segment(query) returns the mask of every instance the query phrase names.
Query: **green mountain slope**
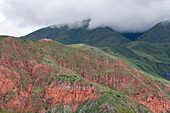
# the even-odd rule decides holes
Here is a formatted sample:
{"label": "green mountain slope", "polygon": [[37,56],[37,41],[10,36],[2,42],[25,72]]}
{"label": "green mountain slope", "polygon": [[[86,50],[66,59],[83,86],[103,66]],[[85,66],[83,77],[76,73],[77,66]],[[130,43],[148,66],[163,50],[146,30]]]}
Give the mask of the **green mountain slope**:
{"label": "green mountain slope", "polygon": [[[169,76],[170,70],[170,64],[169,47],[166,45],[170,45],[170,43],[160,44],[153,44],[145,42],[133,42],[120,46],[113,46],[105,49],[104,47],[103,49],[104,51],[110,53],[110,51],[115,53],[118,56],[123,57],[123,59],[125,59],[131,62],[137,67],[142,70],[147,72],[156,76],[160,76],[168,80],[170,80],[170,74]],[[110,50],[107,50],[108,49]]]}
{"label": "green mountain slope", "polygon": [[89,51],[84,51],[85,45],[79,49],[74,46],[66,46],[52,40],[29,40],[10,37],[3,39],[0,43],[1,58],[0,61],[0,86],[1,90],[0,95],[0,107],[1,111],[8,112],[12,111],[25,112],[118,112],[116,113],[125,112],[142,112],[140,113],[149,112],[169,112],[169,86],[162,84],[162,79],[156,79],[152,76],[146,73],[143,73],[139,71],[130,64],[122,62],[120,59],[101,54],[97,52],[93,52],[93,50],[102,52],[96,48],[90,47]]}
{"label": "green mountain slope", "polygon": [[31,33],[21,38],[36,40],[37,40],[45,38],[49,38],[57,41],[64,44],[73,44],[84,43],[95,46],[105,46],[118,45],[123,44],[129,42],[130,42],[130,40],[122,36],[108,27],[101,27],[93,29],[88,29],[88,25],[85,25],[81,27],[76,27],[70,28],[67,25],[63,26],[59,27],[61,28],[53,27],[49,27],[43,28],[34,32]]}
{"label": "green mountain slope", "polygon": [[165,22],[161,22],[152,27],[151,29],[146,32],[141,36],[138,38],[138,41],[144,41],[152,43],[163,43],[170,42],[170,22],[168,21],[163,21]]}

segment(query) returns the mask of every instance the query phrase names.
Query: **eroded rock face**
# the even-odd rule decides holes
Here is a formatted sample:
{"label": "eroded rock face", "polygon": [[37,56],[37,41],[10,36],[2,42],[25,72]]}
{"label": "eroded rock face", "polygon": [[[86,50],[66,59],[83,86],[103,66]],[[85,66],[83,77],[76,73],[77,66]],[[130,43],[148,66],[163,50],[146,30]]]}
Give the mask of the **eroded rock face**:
{"label": "eroded rock face", "polygon": [[19,78],[19,77],[18,73],[14,72],[13,72],[10,70],[2,66],[0,66],[0,99],[1,97],[0,102],[0,106],[2,110],[4,110],[9,107],[10,108],[20,109],[23,108],[24,110],[24,104],[23,104],[18,100],[16,92],[18,91],[18,88],[16,86],[16,82]]}
{"label": "eroded rock face", "polygon": [[[26,63],[22,63],[21,61],[12,61],[8,60],[5,56],[0,59],[2,65],[0,66],[0,97],[2,98],[0,101],[0,106],[2,110],[6,110],[10,109],[17,110],[23,110],[35,112],[36,111],[40,111],[45,112],[46,110],[43,106],[54,106],[56,103],[73,105],[74,107],[72,111],[75,112],[77,108],[78,105],[85,101],[89,99],[98,99],[100,96],[100,94],[96,94],[95,88],[93,86],[92,89],[89,85],[80,83],[73,83],[73,85],[72,85],[68,82],[69,83],[66,82],[62,84],[62,81],[58,82],[56,81],[49,84],[49,80],[50,82],[55,77],[50,75],[47,79],[41,80],[49,74],[54,74],[54,73],[53,69],[49,66],[39,64],[34,60],[30,60]],[[25,77],[27,77],[28,84],[24,83],[23,78],[23,74],[25,71]],[[21,73],[17,73],[14,69],[14,67],[21,70],[23,72]],[[38,109],[34,104],[33,106],[33,104],[35,103],[40,104]],[[52,100],[49,105],[49,101],[51,98]],[[7,67],[1,66],[3,65],[7,66]],[[44,91],[40,91],[44,89],[46,90]],[[40,100],[33,99],[36,98]],[[36,88],[38,87],[39,89]]]}
{"label": "eroded rock face", "polygon": [[[42,107],[46,105],[52,106],[51,107],[56,105],[58,102],[60,106],[62,103],[67,104],[75,106],[74,107],[72,111],[75,112],[77,108],[78,105],[89,99],[98,99],[100,96],[100,94],[96,94],[96,92],[95,87],[90,87],[92,86],[82,83],[76,83],[76,82],[71,85],[69,82],[65,82],[56,80],[53,82],[49,84],[49,80],[50,81],[55,78],[54,77],[50,77],[47,79],[43,79],[46,81],[42,81],[43,77],[50,73],[54,73],[52,68],[37,63],[33,61],[29,61],[29,66],[27,66],[29,71],[29,77],[33,77],[32,81],[25,87],[22,81],[22,77],[19,73],[15,72],[14,73],[12,72],[8,69],[2,66],[0,66],[0,90],[1,88],[0,97],[2,98],[0,101],[0,106],[2,110],[12,109],[15,110],[22,110],[26,109],[26,111],[31,111],[33,112],[38,110],[45,111],[47,110]],[[40,107],[36,109],[36,106],[32,104],[37,102],[38,103]],[[30,65],[33,65],[32,69],[31,69]],[[40,86],[44,84],[44,87]],[[40,91],[44,89],[46,90],[42,91]],[[50,100],[51,98],[51,102],[49,102]],[[32,79],[27,79],[30,80]]]}
{"label": "eroded rock face", "polygon": [[[19,79],[19,77],[17,73],[15,72],[10,72],[12,71],[8,69],[3,66],[0,66],[0,93],[3,94],[4,94],[11,90],[15,89],[15,84],[13,83],[16,83],[12,81],[15,80]],[[12,78],[13,78],[13,80],[9,79]]]}
{"label": "eroded rock face", "polygon": [[144,101],[140,100],[138,101],[150,108],[153,112],[157,113],[161,112],[159,111],[165,112],[169,110],[170,110],[170,103],[166,103],[170,101],[166,100],[168,99],[164,100],[160,97],[149,97],[145,100],[147,101]]}
{"label": "eroded rock face", "polygon": [[[126,94],[126,92],[131,94],[127,94],[128,97],[136,101],[137,103],[140,102],[145,105],[149,108],[154,112],[156,113],[165,112],[169,111],[170,102],[168,98],[166,97],[164,93],[156,84],[160,84],[154,80],[153,79],[151,83],[148,79],[145,78],[146,76],[136,69],[130,68],[127,67],[121,60],[114,62],[107,60],[105,60],[103,65],[101,67],[100,65],[102,64],[97,57],[95,59],[98,64],[96,67],[91,64],[92,69],[92,73],[94,70],[100,70],[111,68],[113,69],[113,71],[103,74],[104,75],[97,74],[97,71],[95,76],[91,76],[90,74],[86,73],[86,70],[84,69],[77,71],[76,67],[69,66],[65,66],[65,62],[61,61],[60,62],[59,64],[66,67],[76,71],[82,75],[82,77],[94,82],[98,83],[103,84],[110,88],[115,89]],[[87,60],[88,63],[90,58],[90,57],[84,56]],[[170,90],[169,87],[164,87],[167,93],[168,91],[166,89]],[[150,97],[147,96],[150,95]]]}
{"label": "eroded rock face", "polygon": [[67,104],[74,105],[74,107],[72,111],[73,112],[75,112],[77,108],[78,105],[84,102],[89,99],[98,99],[100,96],[100,94],[96,94],[96,91],[94,87],[91,87],[88,85],[83,84],[79,83],[74,83],[73,85],[66,83],[66,82],[60,85],[59,85],[60,83],[59,82],[55,82],[55,84],[52,84],[46,91],[45,97],[48,101],[50,99],[54,100],[51,102],[54,104],[58,102],[59,102],[59,105],[63,103]]}

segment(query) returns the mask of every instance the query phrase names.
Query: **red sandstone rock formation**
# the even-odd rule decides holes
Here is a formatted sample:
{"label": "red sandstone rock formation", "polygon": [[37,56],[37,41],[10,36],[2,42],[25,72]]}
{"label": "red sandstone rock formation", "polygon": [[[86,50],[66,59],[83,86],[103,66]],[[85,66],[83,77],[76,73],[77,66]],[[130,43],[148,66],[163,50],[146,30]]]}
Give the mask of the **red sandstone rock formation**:
{"label": "red sandstone rock formation", "polygon": [[59,102],[59,104],[66,103],[64,104],[74,105],[74,107],[72,111],[73,112],[75,112],[77,108],[78,105],[89,99],[98,99],[100,96],[100,94],[96,94],[95,88],[93,86],[93,88],[88,85],[84,85],[80,83],[74,83],[73,85],[65,83],[61,85],[55,85],[59,83],[56,82],[56,83],[52,85],[54,86],[49,86],[54,88],[48,88],[46,91],[46,93],[45,97],[47,100],[53,98],[53,102],[52,102],[53,104]]}

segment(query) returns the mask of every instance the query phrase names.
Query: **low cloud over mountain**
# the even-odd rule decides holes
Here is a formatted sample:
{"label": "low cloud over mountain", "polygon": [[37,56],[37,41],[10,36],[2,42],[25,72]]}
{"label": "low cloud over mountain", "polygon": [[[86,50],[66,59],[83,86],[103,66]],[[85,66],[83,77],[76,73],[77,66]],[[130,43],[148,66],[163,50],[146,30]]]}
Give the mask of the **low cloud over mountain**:
{"label": "low cloud over mountain", "polygon": [[40,27],[51,25],[68,24],[83,21],[81,20],[91,19],[90,24],[90,28],[97,27],[103,25],[109,26],[118,31],[123,32],[139,32],[147,30],[155,24],[163,20],[169,20],[170,18],[169,12],[170,12],[170,0],[14,0],[2,0],[0,3],[0,33],[8,33],[12,35],[18,35],[16,36],[24,35]]}

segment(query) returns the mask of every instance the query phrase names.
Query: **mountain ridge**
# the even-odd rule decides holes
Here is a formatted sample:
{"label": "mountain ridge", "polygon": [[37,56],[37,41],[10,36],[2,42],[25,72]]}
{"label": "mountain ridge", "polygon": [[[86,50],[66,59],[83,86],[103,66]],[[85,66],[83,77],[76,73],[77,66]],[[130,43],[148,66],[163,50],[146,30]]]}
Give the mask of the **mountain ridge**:
{"label": "mountain ridge", "polygon": [[100,27],[92,29],[89,29],[87,25],[86,26],[82,26],[77,28],[69,28],[69,26],[68,25],[64,25],[60,27],[51,27],[51,26],[40,29],[25,36],[21,37],[21,38],[38,40],[41,39],[46,38],[50,38],[54,40],[55,40],[64,44],[72,44],[85,43],[94,46],[107,46],[115,44],[116,45],[124,44],[125,43],[130,42],[130,40],[124,37],[118,33],[116,32],[112,29],[108,27]]}
{"label": "mountain ridge", "polygon": [[152,43],[163,43],[170,42],[170,22],[168,21],[163,21],[159,23],[158,23],[151,28],[151,29],[146,32],[136,40],[140,41],[144,41]]}

